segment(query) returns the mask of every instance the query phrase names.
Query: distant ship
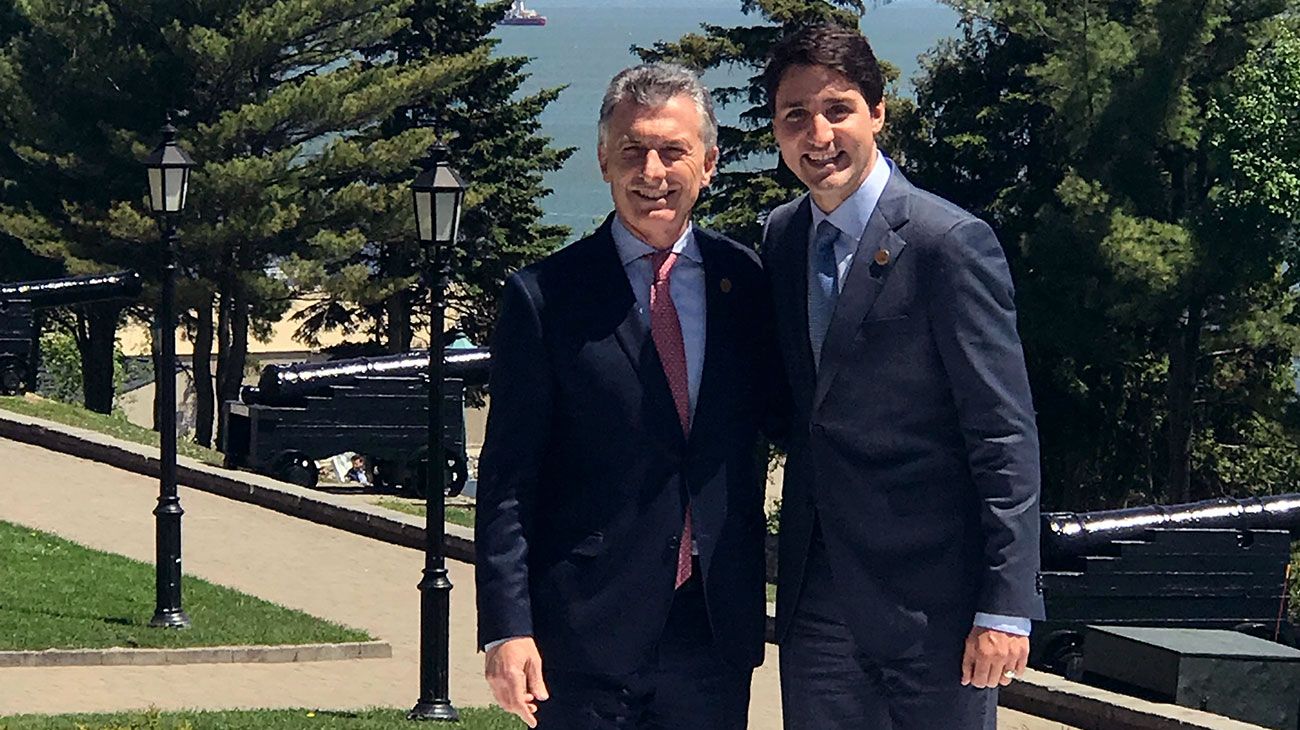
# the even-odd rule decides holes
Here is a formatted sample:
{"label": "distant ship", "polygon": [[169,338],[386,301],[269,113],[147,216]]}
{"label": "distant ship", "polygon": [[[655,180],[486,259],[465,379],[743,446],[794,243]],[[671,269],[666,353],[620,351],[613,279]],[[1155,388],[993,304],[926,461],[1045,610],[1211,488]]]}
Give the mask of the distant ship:
{"label": "distant ship", "polygon": [[538,26],[544,26],[547,21],[546,17],[539,15],[536,11],[524,8],[524,0],[514,0],[511,7],[507,11],[503,19],[499,21],[499,25]]}

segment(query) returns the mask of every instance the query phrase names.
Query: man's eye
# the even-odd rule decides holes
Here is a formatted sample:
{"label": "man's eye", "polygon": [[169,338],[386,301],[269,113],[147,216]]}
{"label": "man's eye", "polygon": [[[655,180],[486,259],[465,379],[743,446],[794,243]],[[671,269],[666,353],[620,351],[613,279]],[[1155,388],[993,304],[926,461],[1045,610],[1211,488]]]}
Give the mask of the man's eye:
{"label": "man's eye", "polygon": [[804,110],[799,109],[797,110],[792,110],[786,113],[784,120],[788,123],[797,123],[803,121],[807,116]]}
{"label": "man's eye", "polygon": [[828,111],[827,116],[831,121],[843,120],[852,114],[853,110],[852,108],[846,105],[835,105]]}

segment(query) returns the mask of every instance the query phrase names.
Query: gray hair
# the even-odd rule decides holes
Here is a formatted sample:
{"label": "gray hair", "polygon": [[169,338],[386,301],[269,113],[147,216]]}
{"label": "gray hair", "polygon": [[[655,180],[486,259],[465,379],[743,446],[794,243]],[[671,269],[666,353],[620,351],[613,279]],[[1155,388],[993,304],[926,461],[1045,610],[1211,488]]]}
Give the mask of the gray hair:
{"label": "gray hair", "polygon": [[618,105],[624,102],[631,102],[640,106],[653,108],[661,106],[678,95],[684,95],[693,101],[702,121],[701,138],[706,148],[711,148],[717,145],[718,125],[710,94],[694,71],[677,64],[659,62],[636,66],[623,70],[612,79],[603,97],[598,126],[598,144],[603,147],[607,138],[609,121]]}

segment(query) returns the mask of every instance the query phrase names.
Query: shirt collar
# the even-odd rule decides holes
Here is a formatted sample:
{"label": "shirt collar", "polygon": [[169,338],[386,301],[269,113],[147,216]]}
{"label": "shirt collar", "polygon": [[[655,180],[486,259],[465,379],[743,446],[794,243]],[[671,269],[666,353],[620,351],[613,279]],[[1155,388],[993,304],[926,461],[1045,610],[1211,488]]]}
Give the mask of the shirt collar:
{"label": "shirt collar", "polygon": [[861,237],[891,175],[892,164],[877,147],[877,157],[871,171],[858,189],[832,212],[826,214],[813,202],[811,206],[812,212],[812,227],[814,231],[823,220],[828,220],[839,230],[855,240]]}
{"label": "shirt collar", "polygon": [[[611,224],[611,231],[621,262],[625,267],[633,262],[657,251],[658,250],[636,237],[616,213]],[[683,235],[675,242],[671,250],[681,256],[698,263],[703,263],[694,233],[693,223],[688,223]]]}

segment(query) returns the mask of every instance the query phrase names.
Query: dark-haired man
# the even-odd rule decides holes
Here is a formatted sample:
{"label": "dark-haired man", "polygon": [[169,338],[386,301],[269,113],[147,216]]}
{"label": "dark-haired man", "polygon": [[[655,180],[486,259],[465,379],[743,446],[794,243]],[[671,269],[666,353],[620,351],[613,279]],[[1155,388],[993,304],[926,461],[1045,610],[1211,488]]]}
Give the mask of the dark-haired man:
{"label": "dark-haired man", "polygon": [[491,408],[480,462],[476,527],[479,639],[487,654],[485,672],[497,702],[533,727],[554,730],[739,730],[746,726],[752,669],[762,660],[764,623],[763,468],[757,447],[759,422],[773,384],[766,374],[777,358],[768,327],[770,300],[757,256],[748,248],[691,224],[692,208],[718,161],[717,125],[708,93],[693,72],[675,65],[652,64],[623,71],[609,84],[600,113],[598,159],[616,210],[597,231],[509,278],[492,347]]}
{"label": "dark-haired man", "polygon": [[1015,317],[1011,279],[1001,247],[988,226],[956,206],[912,186],[877,148],[875,138],[884,125],[883,79],[870,46],[857,30],[821,24],[796,31],[775,47],[764,76],[783,162],[805,183],[810,193],[775,210],[767,222],[762,253],[772,283],[778,333],[795,403],[782,509],[777,620],[786,730],[961,730],[995,727],[996,690],[1026,667],[1030,619],[1042,617],[1037,589],[1039,472],[1036,428]]}

